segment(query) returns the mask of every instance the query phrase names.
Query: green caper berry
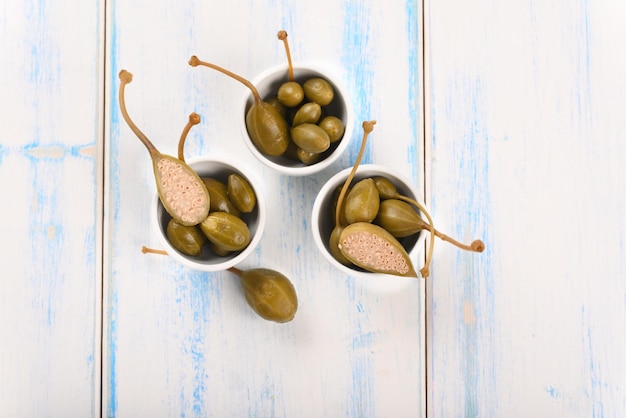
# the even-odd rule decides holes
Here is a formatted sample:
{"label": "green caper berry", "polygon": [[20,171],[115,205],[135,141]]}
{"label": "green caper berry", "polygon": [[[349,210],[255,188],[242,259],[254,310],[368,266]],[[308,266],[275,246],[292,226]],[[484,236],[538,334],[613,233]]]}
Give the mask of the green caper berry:
{"label": "green caper berry", "polygon": [[198,256],[201,254],[203,245],[205,244],[206,240],[202,232],[198,230],[197,226],[189,226],[178,223],[173,217],[168,223],[166,229],[166,235],[168,240],[173,247],[180,252],[186,255],[193,256]]}
{"label": "green caper berry", "polygon": [[338,141],[343,137],[345,130],[345,126],[342,120],[335,116],[326,116],[319,122],[319,126],[328,134],[331,144]]}
{"label": "green caper berry", "polygon": [[374,181],[370,178],[366,178],[356,183],[347,195],[344,204],[344,210],[346,221],[350,224],[358,222],[371,222],[376,216],[378,212],[380,203],[379,193],[375,186]]}
{"label": "green caper berry", "polygon": [[303,123],[307,123],[316,124],[321,116],[321,106],[317,103],[313,102],[309,102],[304,104],[298,109],[293,118],[292,126],[296,126]]}
{"label": "green caper berry", "polygon": [[291,136],[294,143],[304,150],[313,153],[320,153],[326,151],[330,146],[330,140],[327,133],[323,129],[316,125],[308,123],[304,123],[291,128]]}
{"label": "green caper berry", "polygon": [[210,212],[224,212],[231,213],[237,216],[241,215],[240,210],[233,204],[228,195],[227,185],[223,182],[214,178],[201,178],[208,191],[210,196]]}
{"label": "green caper berry", "polygon": [[290,107],[294,107],[300,104],[304,98],[304,94],[303,87],[298,83],[294,81],[290,81],[282,84],[279,88],[277,94],[278,101],[285,106]]}
{"label": "green caper berry", "polygon": [[230,271],[236,274],[240,277],[246,300],[249,305],[258,315],[267,320],[282,323],[289,322],[294,318],[298,308],[298,301],[297,294],[293,285],[289,279],[281,273],[277,271],[265,268],[257,268],[243,271],[236,268],[231,268]]}
{"label": "green caper berry", "polygon": [[256,205],[256,196],[254,190],[249,182],[243,176],[233,173],[228,176],[227,186],[228,195],[233,203],[241,212],[248,213],[253,211]]}
{"label": "green caper berry", "polygon": [[315,78],[308,79],[303,85],[304,94],[307,99],[313,102],[320,104],[320,106],[326,106],[331,103],[334,98],[334,90],[328,81],[318,77],[313,77]]}
{"label": "green caper berry", "polygon": [[303,163],[307,165],[309,165],[313,164],[317,162],[321,159],[322,155],[319,153],[312,153],[304,150],[300,148],[298,148],[296,152],[297,154],[298,159]]}
{"label": "green caper berry", "polygon": [[224,212],[216,212],[210,213],[207,218],[199,224],[201,229],[209,241],[221,248],[228,251],[239,251],[247,247],[251,239],[250,232],[246,223],[242,220],[234,215]]}

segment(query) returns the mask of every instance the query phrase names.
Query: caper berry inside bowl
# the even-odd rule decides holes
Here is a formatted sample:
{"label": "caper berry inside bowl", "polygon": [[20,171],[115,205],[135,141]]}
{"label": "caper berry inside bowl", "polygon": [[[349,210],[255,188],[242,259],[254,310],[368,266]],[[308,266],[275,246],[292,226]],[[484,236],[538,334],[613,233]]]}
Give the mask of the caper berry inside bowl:
{"label": "caper berry inside bowl", "polygon": [[[178,262],[195,270],[206,271],[223,271],[240,263],[254,250],[261,238],[265,225],[266,210],[264,197],[259,182],[238,163],[229,159],[219,159],[204,157],[200,157],[187,160],[188,165],[198,174],[201,179],[208,178],[217,180],[224,184],[228,184],[228,178],[233,174],[245,179],[252,189],[256,198],[256,202],[252,210],[244,212],[237,211],[236,214],[245,224],[249,233],[249,242],[240,250],[222,252],[214,247],[209,240],[202,246],[200,254],[196,255],[188,255],[176,248],[168,237],[168,225],[172,217],[167,213],[156,193],[152,203],[152,220],[159,240],[166,252]],[[227,212],[215,211],[210,211],[209,216],[213,213],[222,215]],[[195,227],[201,230],[200,223]],[[225,215],[218,218],[226,218]],[[238,221],[235,225],[241,225]]]}
{"label": "caper berry inside bowl", "polygon": [[[318,172],[329,166],[338,159],[347,148],[353,132],[354,118],[352,105],[345,88],[336,76],[330,71],[311,64],[293,65],[294,81],[303,86],[308,80],[323,79],[332,89],[334,94],[331,102],[322,106],[318,126],[325,117],[331,116],[340,120],[343,124],[344,131],[339,140],[331,139],[328,148],[316,156],[314,160],[304,162],[291,154],[292,150],[288,149],[282,156],[271,156],[261,152],[251,139],[246,126],[246,116],[254,101],[253,95],[249,91],[245,93],[240,119],[241,133],[248,148],[255,157],[266,165],[284,174],[296,176],[307,175]],[[277,96],[282,85],[288,81],[288,64],[273,67],[265,71],[252,81],[263,100],[272,103]],[[293,114],[287,114],[286,119],[293,119],[299,107],[283,109]],[[314,128],[307,126],[309,132],[313,132]],[[305,99],[302,104],[311,103]]]}
{"label": "caper berry inside bowl", "polygon": [[[337,190],[341,188],[349,175],[351,167],[334,175],[324,184],[314,202],[312,213],[311,227],[315,243],[319,250],[329,263],[341,271],[352,276],[362,278],[379,278],[389,280],[391,276],[367,271],[353,264],[343,264],[336,259],[331,252],[329,245],[329,240],[331,233],[335,227],[335,219],[334,215],[337,196]],[[364,179],[383,177],[391,181],[399,193],[420,202],[423,200],[418,191],[405,176],[389,168],[373,164],[360,165],[351,184],[353,185]],[[425,232],[421,231],[405,237],[396,238],[411,258],[415,263],[418,256],[423,249],[426,236]]]}

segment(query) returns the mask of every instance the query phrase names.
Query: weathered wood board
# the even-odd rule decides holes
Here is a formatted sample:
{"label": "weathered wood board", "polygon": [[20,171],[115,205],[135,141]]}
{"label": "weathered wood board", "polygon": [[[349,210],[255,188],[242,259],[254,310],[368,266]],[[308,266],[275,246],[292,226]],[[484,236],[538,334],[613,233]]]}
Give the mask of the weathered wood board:
{"label": "weathered wood board", "polygon": [[100,413],[101,247],[102,192],[103,96],[101,83],[104,76],[103,3],[70,1],[57,4],[46,2],[1,2],[0,7],[0,144],[1,241],[0,265],[0,417],[39,417],[50,416],[77,417],[96,416]]}
{"label": "weathered wood board", "polygon": [[479,256],[464,254],[443,245],[438,247],[427,293],[428,353],[428,410],[431,417],[469,416],[484,417],[617,417],[626,414],[626,367],[622,357],[626,347],[625,188],[624,147],[626,88],[623,81],[626,71],[626,7],[622,1],[598,1],[428,2],[426,14],[427,132],[427,185],[433,212],[440,227],[465,240],[484,238],[488,250]]}
{"label": "weathered wood board", "polygon": [[[421,9],[417,3],[349,2],[318,1],[257,3],[248,1],[168,3],[113,1],[109,5],[107,169],[104,373],[104,415],[127,416],[419,416],[425,411],[423,282],[391,279],[388,285],[362,282],[334,270],[317,251],[310,232],[312,203],[326,179],[355,161],[361,135],[361,121],[373,119],[378,121],[363,161],[389,165],[414,180],[419,189],[423,184],[421,81]],[[270,211],[265,233],[257,250],[239,267],[248,268],[262,266],[279,270],[293,280],[301,303],[295,319],[286,325],[262,321],[246,304],[237,278],[229,272],[203,273],[184,268],[166,257],[141,254],[141,246],[159,246],[148,215],[155,187],[148,153],[122,120],[117,103],[118,73],[122,68],[134,73],[133,82],[126,88],[127,106],[136,123],[163,153],[176,154],[177,141],[191,111],[201,114],[203,122],[192,130],[186,146],[186,156],[216,155],[245,165],[262,180]],[[357,120],[350,150],[331,169],[308,177],[285,177],[260,164],[248,151],[241,138],[238,123],[245,86],[205,68],[191,68],[187,63],[192,54],[252,79],[267,68],[286,62],[285,51],[275,35],[282,29],[287,30],[294,63],[311,62],[336,72],[351,94]]]}

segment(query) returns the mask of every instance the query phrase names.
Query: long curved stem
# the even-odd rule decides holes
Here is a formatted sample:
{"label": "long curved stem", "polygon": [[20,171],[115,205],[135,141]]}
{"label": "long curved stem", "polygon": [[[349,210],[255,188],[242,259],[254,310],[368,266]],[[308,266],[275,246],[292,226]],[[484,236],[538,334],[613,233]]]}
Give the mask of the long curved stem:
{"label": "long curved stem", "polygon": [[132,82],[132,73],[122,69],[119,74],[120,83],[119,94],[119,104],[122,115],[124,119],[130,128],[146,147],[153,158],[161,154],[159,152],[153,144],[141,130],[137,127],[128,114],[125,103],[125,86]]}
{"label": "long curved stem", "polygon": [[434,227],[433,221],[430,215],[426,209],[420,203],[415,200],[409,198],[398,194],[396,197],[407,202],[411,203],[417,207],[421,212],[425,214],[429,222],[430,240],[429,244],[429,248],[426,260],[424,267],[420,271],[420,272],[424,278],[429,277],[429,267],[432,260],[434,245],[435,235],[437,232]]}
{"label": "long curved stem", "polygon": [[201,116],[194,112],[189,115],[189,119],[182,132],[178,145],[178,157],[181,161],[185,162],[184,151],[184,145],[188,134],[192,127],[193,126],[199,124],[201,120]]}
{"label": "long curved stem", "polygon": [[362,124],[364,131],[360,148],[359,153],[353,166],[351,171],[342,188],[339,196],[337,205],[336,209],[335,220],[335,227],[339,226],[341,222],[341,211],[343,203],[344,198],[348,188],[356,172],[358,165],[359,165],[364,153],[367,140],[369,134],[373,131],[376,121],[367,121]]}
{"label": "long curved stem", "polygon": [[434,235],[438,237],[442,240],[452,244],[456,246],[461,249],[469,251],[477,252],[481,252],[485,249],[484,243],[480,240],[474,240],[470,245],[464,244],[433,228],[432,227],[432,221],[430,216],[426,210],[416,201],[412,199],[405,196],[398,195],[396,198],[403,200],[414,205],[424,213],[429,221],[430,225],[427,226],[434,231]]}
{"label": "long curved stem", "polygon": [[463,244],[452,238],[436,230],[435,233],[441,240],[451,243],[459,248],[469,251],[476,252],[481,252],[485,249],[484,243],[480,240],[475,240],[469,245]]}
{"label": "long curved stem", "polygon": [[244,78],[224,68],[208,62],[202,61],[195,55],[189,59],[189,65],[193,67],[199,66],[205,66],[211,68],[220,72],[235,79],[243,84],[251,90],[254,97],[255,101],[259,102],[263,101],[257,89],[251,82]]}
{"label": "long curved stem", "polygon": [[290,50],[287,37],[288,37],[287,32],[283,30],[280,30],[277,35],[279,40],[282,40],[284,44],[288,61],[289,81],[293,82],[294,80],[294,75]]}
{"label": "long curved stem", "polygon": [[227,270],[241,277],[241,276],[243,273],[243,271],[235,267],[231,267],[227,269]]}

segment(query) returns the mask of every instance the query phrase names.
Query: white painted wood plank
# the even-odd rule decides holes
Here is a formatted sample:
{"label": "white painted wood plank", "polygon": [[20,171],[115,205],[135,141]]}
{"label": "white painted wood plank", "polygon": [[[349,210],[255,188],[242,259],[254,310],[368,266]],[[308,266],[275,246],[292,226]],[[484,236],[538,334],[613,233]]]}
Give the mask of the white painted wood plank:
{"label": "white painted wood plank", "polygon": [[53,416],[76,417],[100,416],[100,318],[101,282],[100,267],[101,169],[99,148],[102,143],[102,123],[103,27],[101,23],[104,10],[98,2],[67,1],[58,3],[41,1],[37,2],[3,2],[0,6],[0,68],[0,124],[2,131],[0,142],[0,190],[2,198],[0,234],[3,242],[0,259],[0,417],[38,417]]}
{"label": "white painted wood plank", "polygon": [[[357,152],[361,120],[379,120],[364,161],[391,165],[421,185],[423,160],[420,99],[421,11],[420,3],[339,2],[325,1],[295,1],[167,2],[109,1],[108,121],[106,230],[106,330],[104,350],[104,413],[108,416],[420,416],[425,409],[424,394],[423,285],[418,281],[391,281],[386,291],[334,271],[316,251],[311,237],[309,216],[315,194],[330,175],[352,164]],[[197,111],[204,121],[190,133],[186,155],[212,154],[236,158],[263,179],[267,201],[276,202],[259,248],[241,268],[264,266],[280,270],[293,279],[300,298],[300,309],[293,323],[278,325],[260,320],[245,304],[236,278],[228,273],[206,274],[189,270],[164,257],[141,255],[141,245],[158,246],[149,222],[148,208],[155,190],[147,152],[121,120],[117,105],[117,73],[124,68],[134,73],[134,81],[127,89],[128,108],[138,124],[162,152],[174,154],[180,132],[190,112]],[[243,86],[216,73],[186,65],[192,53],[252,79],[268,66],[286,62],[283,48],[276,38],[278,29],[287,29],[294,62],[311,61],[328,66],[341,76],[352,94],[358,121],[354,142],[349,151],[331,170],[306,178],[282,177],[259,164],[243,145],[236,122],[238,106],[245,91]]]}
{"label": "white painted wood plank", "polygon": [[622,1],[596,1],[431,2],[427,3],[428,141],[429,196],[438,226],[466,240],[483,237],[488,249],[481,255],[464,254],[443,244],[437,248],[428,291],[429,413],[430,417],[471,416],[541,417],[568,416],[618,417],[626,412],[626,367],[622,359],[626,346],[626,296],[625,195],[624,145],[626,90],[623,80],[626,69],[626,28],[623,23],[626,7]]}

